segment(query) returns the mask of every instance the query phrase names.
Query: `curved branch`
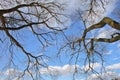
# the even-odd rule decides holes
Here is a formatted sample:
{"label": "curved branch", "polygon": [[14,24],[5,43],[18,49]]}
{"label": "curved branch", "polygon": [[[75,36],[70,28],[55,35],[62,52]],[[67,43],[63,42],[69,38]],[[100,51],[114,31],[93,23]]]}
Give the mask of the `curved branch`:
{"label": "curved branch", "polygon": [[[73,48],[75,44],[76,43],[80,43],[82,40],[84,44],[84,47],[86,47],[85,42],[85,40],[92,40],[96,42],[105,42],[110,43],[115,42],[119,40],[120,40],[120,33],[117,33],[118,34],[118,35],[114,37],[114,36],[116,33],[112,34],[111,36],[113,37],[109,38],[86,38],[87,33],[92,30],[99,28],[101,28],[105,26],[107,24],[111,27],[115,29],[120,30],[120,23],[117,22],[108,17],[103,18],[99,23],[98,23],[91,26],[86,29],[85,30],[83,34],[82,38],[80,38],[73,42]],[[87,50],[87,49],[86,48],[86,50]]]}
{"label": "curved branch", "polygon": [[119,30],[120,30],[120,23],[117,22],[108,17],[103,18],[99,23],[98,23],[91,26],[86,29],[87,33],[88,32],[94,29],[101,28],[105,26],[107,24],[113,28]]}
{"label": "curved branch", "polygon": [[45,21],[41,22],[34,22],[30,23],[17,27],[0,27],[0,30],[6,30],[4,29],[11,30],[19,30],[26,27],[39,24],[43,24],[44,22]]}
{"label": "curved branch", "polygon": [[92,40],[98,42],[105,42],[110,43],[115,42],[119,40],[120,40],[120,35],[118,35],[118,36],[110,38],[80,38],[73,42],[75,43],[73,44],[78,43],[85,40]]}
{"label": "curved branch", "polygon": [[110,43],[115,42],[119,40],[120,40],[120,35],[117,36],[110,39],[106,38],[98,38],[100,39],[93,38],[94,41],[99,42],[106,42]]}
{"label": "curved branch", "polygon": [[[111,27],[115,29],[120,30],[120,23],[117,22],[108,17],[104,17],[106,18],[103,18],[100,22],[89,27],[84,31],[82,38],[85,38],[87,34],[87,32],[88,32],[95,29],[104,27],[107,23],[110,27]],[[102,38],[98,40],[99,39],[95,39],[95,41],[97,41],[101,42],[99,41],[104,42],[115,42],[116,40],[120,40],[120,37],[119,36],[117,37],[113,39],[114,38],[110,39],[104,38],[105,39]],[[102,39],[102,40],[101,41],[101,39]]]}

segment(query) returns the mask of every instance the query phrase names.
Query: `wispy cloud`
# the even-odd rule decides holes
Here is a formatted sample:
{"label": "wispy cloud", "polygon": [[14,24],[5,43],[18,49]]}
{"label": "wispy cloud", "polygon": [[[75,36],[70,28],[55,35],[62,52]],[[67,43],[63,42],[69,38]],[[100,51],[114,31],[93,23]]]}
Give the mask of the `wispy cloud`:
{"label": "wispy cloud", "polygon": [[[85,67],[81,67],[78,65],[71,65],[67,64],[63,66],[50,66],[46,68],[42,68],[39,70],[42,75],[47,75],[62,76],[69,76],[74,73],[76,68],[77,68],[78,72],[78,73],[82,73],[83,75],[83,69],[85,71],[89,69],[89,65],[83,66]],[[112,65],[106,66],[106,70],[109,72],[103,73],[101,75],[99,74],[92,74],[87,78],[90,80],[99,80],[100,77],[104,79],[104,80],[108,80],[114,78],[115,77],[119,77],[120,79],[120,75],[118,73],[114,72],[111,72],[107,70],[116,70],[120,69],[120,63],[116,63],[118,64],[114,64]],[[21,71],[14,69],[8,69],[4,72],[1,73],[5,75],[7,76],[10,76],[18,74],[21,74]],[[96,70],[102,66],[100,63],[93,63],[95,64],[91,63],[90,66],[94,69]]]}
{"label": "wispy cloud", "polygon": [[[66,0],[59,0],[59,2],[64,3],[66,3],[67,7],[66,8],[69,12],[73,12],[77,10],[76,9],[80,8],[84,10],[90,7],[89,6],[88,3],[89,5],[90,1],[80,0],[70,0],[72,1]],[[103,6],[107,9],[105,9],[105,13],[101,15],[107,15],[111,13],[115,7],[115,5],[118,0],[104,0],[105,5]],[[100,5],[99,7],[98,5],[99,9],[96,10],[99,10],[98,13],[100,12],[101,13],[103,11],[102,7]],[[100,3],[99,1],[98,3]],[[100,9],[100,7],[102,8]],[[96,8],[97,8],[97,7],[96,6]],[[102,11],[101,10],[102,9]]]}
{"label": "wispy cloud", "polygon": [[114,29],[109,29],[103,28],[98,31],[99,36],[98,34],[97,38],[107,38],[111,37],[111,35],[115,32],[117,31]]}
{"label": "wispy cloud", "polygon": [[111,79],[116,78],[120,79],[120,74],[119,73],[108,71],[111,70],[119,70],[120,68],[120,63],[115,63],[117,64],[111,64],[113,65],[106,66],[106,72],[101,74],[92,74],[87,78],[90,80],[102,80],[99,78],[102,78],[104,80],[113,80]]}
{"label": "wispy cloud", "polygon": [[7,69],[4,73],[4,75],[9,75],[10,76],[11,75],[20,74],[21,72],[15,69],[10,68],[12,69]]}
{"label": "wispy cloud", "polygon": [[104,0],[104,8],[103,8],[101,3],[98,1],[97,1],[99,5],[100,6],[94,6],[95,13],[98,15],[94,15],[92,14],[91,16],[87,16],[89,15],[88,11],[90,7],[90,1],[88,0],[84,1],[86,0],[70,0],[72,1],[66,0],[59,0],[58,2],[65,4],[66,4],[64,8],[65,8],[63,12],[63,14],[69,15],[71,18],[72,19],[68,18],[68,22],[66,19],[62,19],[67,21],[65,21],[65,22],[70,25],[72,22],[73,21],[77,19],[79,19],[79,14],[76,14],[76,11],[80,10],[83,14],[83,18],[89,20],[86,22],[93,23],[91,22],[95,23],[102,19],[104,17],[108,15],[112,12],[115,7],[115,5],[118,0]]}
{"label": "wispy cloud", "polygon": [[115,70],[120,69],[120,63],[116,63],[118,64],[113,64],[109,66],[105,67],[109,70]]}
{"label": "wispy cloud", "polygon": [[90,67],[94,68],[92,69],[100,68],[102,65],[99,63],[91,63],[89,66],[89,64],[83,67],[83,70],[88,71],[86,70],[91,70]]}
{"label": "wispy cloud", "polygon": [[107,72],[100,75],[101,74],[93,74],[88,77],[88,80],[102,80],[100,79],[107,80],[113,80],[111,79],[116,78],[120,79],[120,75],[118,73],[112,72]]}
{"label": "wispy cloud", "polygon": [[[90,7],[90,1],[88,0],[87,1],[83,0],[70,0],[72,1],[66,0],[58,0],[62,3],[66,3],[68,5],[64,8],[66,8],[66,11],[65,12],[70,15],[74,15],[73,14],[76,10],[81,9],[84,13],[84,18],[86,14],[87,15],[89,14],[87,12]],[[100,20],[96,18],[102,18],[107,15],[108,15],[112,12],[115,7],[115,5],[118,0],[104,0],[104,8],[106,9],[103,9],[102,5],[99,1],[97,2],[101,5],[97,6],[95,6],[94,9],[97,14],[95,18],[95,14],[93,17],[92,15],[93,19],[97,20],[95,19]]]}
{"label": "wispy cloud", "polygon": [[44,68],[40,69],[40,73],[43,74],[48,74],[60,76],[64,76],[69,75],[75,72],[75,68],[79,68],[79,66],[77,65],[67,65],[69,64],[62,66],[49,66],[48,68]]}
{"label": "wispy cloud", "polygon": [[108,55],[112,54],[113,50],[110,50],[104,54]]}
{"label": "wispy cloud", "polygon": [[[83,73],[85,71],[89,70],[90,71],[91,70],[89,66],[89,65],[84,66],[82,67],[81,65],[81,67],[78,65],[71,65],[67,64],[63,66],[49,66],[48,68],[44,68],[40,69],[40,73],[45,75],[46,74],[50,75],[48,74],[60,76],[65,76],[73,74],[77,68],[77,73]],[[95,64],[91,63],[90,66],[94,69],[100,68],[101,66],[101,64],[99,63],[93,63]]]}
{"label": "wispy cloud", "polygon": [[116,57],[112,60],[119,60],[120,58],[120,57]]}
{"label": "wispy cloud", "polygon": [[119,49],[120,47],[120,42],[118,45]]}

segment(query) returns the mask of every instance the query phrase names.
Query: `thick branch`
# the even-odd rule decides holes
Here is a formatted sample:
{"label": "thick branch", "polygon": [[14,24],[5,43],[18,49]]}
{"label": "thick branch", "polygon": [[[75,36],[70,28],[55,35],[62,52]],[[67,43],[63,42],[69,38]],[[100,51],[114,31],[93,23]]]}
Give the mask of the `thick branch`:
{"label": "thick branch", "polygon": [[110,43],[115,42],[119,40],[120,40],[120,35],[115,37],[114,37],[110,39],[104,38],[98,38],[100,39],[93,38],[94,41],[99,42],[106,42]]}
{"label": "thick branch", "polygon": [[41,22],[36,22],[30,23],[17,27],[0,27],[0,30],[6,30],[4,29],[11,30],[19,30],[23,28],[28,27],[34,25],[43,24],[44,22],[45,21]]}
{"label": "thick branch", "polygon": [[115,42],[119,40],[120,40],[120,35],[118,35],[118,36],[110,38],[81,38],[78,39],[73,43],[77,43],[85,40],[91,40],[92,39],[93,41],[100,42],[105,42],[110,43]]}
{"label": "thick branch", "polygon": [[[91,46],[90,50],[92,51],[94,47],[93,43],[94,41],[97,42],[103,42],[110,43],[115,42],[119,40],[120,40],[120,33],[118,36],[110,38],[80,38],[73,42],[73,46],[72,44],[73,50],[76,43],[81,43],[83,41],[84,42],[84,46],[86,49],[87,51],[87,47],[86,46],[88,45],[85,44],[85,40],[91,40],[90,44],[91,42]],[[88,51],[88,53],[89,53],[89,52]]]}
{"label": "thick branch", "polygon": [[98,23],[91,26],[86,29],[87,33],[88,32],[91,30],[104,27],[106,24],[107,24],[113,28],[119,30],[120,30],[120,23],[117,22],[108,17],[103,18],[99,23]]}
{"label": "thick branch", "polygon": [[[87,32],[88,32],[95,29],[104,27],[107,23],[110,27],[111,27],[115,29],[120,30],[120,23],[117,22],[108,17],[104,17],[106,18],[103,18],[100,22],[89,27],[84,31],[82,38],[85,38],[87,34]],[[97,41],[101,42],[99,41],[104,42],[115,42],[116,40],[120,40],[120,37],[113,37],[116,39],[110,38],[112,39],[102,38],[98,39],[100,40],[96,39],[94,40]],[[101,40],[102,39],[104,40]],[[105,39],[106,39],[106,40],[105,41]]]}

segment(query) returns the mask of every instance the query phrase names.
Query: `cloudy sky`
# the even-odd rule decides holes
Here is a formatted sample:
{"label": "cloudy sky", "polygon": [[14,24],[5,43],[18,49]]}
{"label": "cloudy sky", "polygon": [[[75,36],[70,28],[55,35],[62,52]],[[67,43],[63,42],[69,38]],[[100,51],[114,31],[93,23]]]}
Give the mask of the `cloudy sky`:
{"label": "cloudy sky", "polygon": [[[88,78],[84,78],[87,76],[85,75],[83,75],[82,70],[87,70],[88,66],[87,64],[85,68],[83,65],[77,65],[78,70],[79,68],[78,76],[79,74],[79,78],[77,75],[75,80],[87,80],[85,79],[92,80],[99,80],[98,77],[102,77],[105,80],[111,80],[112,78],[116,78],[116,77],[120,78],[120,59],[119,61],[120,57],[119,58],[120,54],[120,45],[119,41],[115,43],[110,44],[112,45],[107,44],[105,45],[109,45],[107,51],[104,53],[105,57],[105,68],[107,72],[100,75],[97,75],[93,73],[93,74],[88,75]],[[59,76],[58,80],[68,80],[72,80],[71,75],[72,74],[74,73],[75,65],[64,64],[62,65],[50,66],[47,71],[47,68],[44,68],[40,70],[43,74],[48,74],[49,71],[53,73],[51,74],[57,75]],[[67,3],[67,5],[65,13],[71,16],[71,20],[70,23],[74,22],[74,20],[76,20],[75,25],[72,26],[79,26],[80,24],[81,23],[77,23],[77,21],[75,17],[77,17],[73,14],[77,9],[81,9],[83,10],[87,8],[87,4],[86,2],[84,3],[85,0],[70,0],[72,1],[66,0],[60,0],[61,2],[66,3]],[[117,0],[106,0],[105,11],[104,13],[104,9],[100,8],[96,8],[97,12],[97,14],[100,16],[94,17],[92,18],[96,20],[94,21],[97,22],[99,21],[104,17],[108,16],[116,20],[113,15],[115,14],[111,13],[117,8],[117,5],[119,1]],[[98,33],[97,37],[100,38],[110,37],[109,35],[116,31],[117,30],[112,29],[108,29],[104,28],[98,31]],[[99,71],[99,70],[102,66],[102,64],[98,62],[96,63],[95,63],[93,67],[94,69]],[[63,60],[65,60],[64,58]],[[64,79],[63,78],[64,76]]]}
{"label": "cloudy sky", "polygon": [[[105,68],[107,72],[100,75],[92,73],[90,74],[84,74],[82,70],[83,70],[87,71],[89,66],[90,65],[83,66],[82,64],[78,64],[74,65],[75,64],[69,64],[68,61],[70,61],[65,58],[68,56],[63,55],[61,58],[61,62],[56,62],[58,61],[56,58],[56,61],[52,60],[53,61],[52,63],[47,60],[47,59],[44,61],[51,65],[46,68],[42,68],[39,70],[40,72],[43,76],[45,78],[48,80],[73,80],[73,75],[75,72],[76,67],[78,71],[76,75],[75,76],[75,80],[99,80],[98,77],[102,77],[105,80],[111,80],[111,79],[116,77],[120,78],[120,41],[118,41],[118,42],[110,44],[105,44],[110,46],[107,46],[107,50],[104,54],[105,62]],[[79,23],[78,15],[77,17],[75,14],[75,12],[79,9],[83,10],[83,11],[88,8],[88,5],[89,1],[87,0],[58,0],[62,3],[66,3],[66,5],[64,13],[65,14],[69,15],[70,17],[66,23],[67,26],[72,24],[72,27],[80,27],[81,23]],[[105,10],[101,7],[96,7],[97,13],[100,16],[93,17],[93,18],[95,21],[95,23],[101,20],[103,17],[108,16],[115,19],[115,20],[117,19],[113,17],[112,11],[117,8],[117,2],[118,4],[119,0],[104,0],[106,1],[105,6]],[[5,80],[4,78],[9,75],[9,76],[13,76],[15,74],[19,74],[22,72],[19,70],[10,68],[10,69],[5,70],[4,72],[0,72],[0,75],[2,75],[1,79]],[[112,30],[104,28],[98,31],[98,35],[96,37],[98,38],[109,37],[108,35],[112,34],[112,33],[117,30]],[[98,62],[96,62],[93,66],[94,69],[99,72],[101,67],[102,67],[102,64]],[[49,74],[54,77],[55,75],[55,78],[50,78]],[[68,34],[72,34],[69,32],[73,32],[74,28],[72,31],[68,32],[66,33]],[[54,53],[54,48],[53,50],[52,49],[50,54],[52,54],[53,51]],[[88,14],[86,12],[83,16],[84,16]],[[88,27],[90,25],[89,23]],[[77,28],[76,28],[74,29],[79,29]],[[13,79],[16,80],[16,79],[17,78]],[[88,2],[83,2],[86,1]],[[71,27],[70,28],[71,30]],[[46,77],[47,76],[49,77]]]}

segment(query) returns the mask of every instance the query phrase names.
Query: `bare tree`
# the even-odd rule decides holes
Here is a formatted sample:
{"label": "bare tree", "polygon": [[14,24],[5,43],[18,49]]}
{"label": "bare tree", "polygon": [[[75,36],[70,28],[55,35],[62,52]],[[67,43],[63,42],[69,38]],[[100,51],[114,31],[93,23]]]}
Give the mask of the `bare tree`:
{"label": "bare tree", "polygon": [[[99,7],[101,10],[100,5],[104,11],[105,10],[105,6],[104,8],[106,2],[105,0],[101,0],[97,2],[96,0],[92,0],[88,1],[89,3],[89,7],[88,9],[84,11],[80,10],[77,10],[77,15],[79,16],[77,16],[83,24],[80,24],[84,26],[83,28],[81,27],[83,29],[80,29],[82,33],[78,35],[82,35],[78,38],[79,37],[74,37],[74,39],[72,38],[67,37],[65,44],[60,49],[58,53],[58,55],[62,52],[63,52],[64,48],[69,53],[71,58],[70,57],[70,61],[73,61],[76,65],[80,63],[84,63],[83,64],[86,68],[86,66],[90,67],[86,70],[85,68],[85,73],[88,73],[89,71],[95,73],[99,74],[99,72],[97,72],[94,68],[95,63],[98,61],[99,63],[101,62],[102,67],[101,71],[105,70],[105,67],[103,66],[104,62],[103,50],[104,46],[100,47],[99,44],[104,43],[110,43],[108,44],[116,42],[120,40],[120,32],[119,34],[120,27],[120,23],[109,17],[105,17],[99,21],[100,22],[95,23],[96,17],[99,18],[100,18],[97,12],[96,7]],[[108,35],[112,37],[106,38],[108,37],[104,38],[96,38],[98,37],[94,36],[93,35],[95,35],[95,33],[92,35],[91,35],[90,31],[91,33],[93,30],[93,33],[96,29],[100,29],[104,27],[106,26],[104,25],[107,25],[112,29],[118,30],[111,35]],[[75,70],[75,75],[78,72],[77,67]],[[92,23],[88,21],[91,20],[92,20]],[[89,22],[91,26],[88,26]],[[103,79],[99,77],[102,80],[103,80]],[[81,57],[81,56],[82,56],[82,60]],[[86,56],[85,58],[83,57]],[[83,55],[85,56],[83,56],[81,55]]]}
{"label": "bare tree", "polygon": [[[32,52],[31,48],[29,47],[30,49],[26,48],[30,45],[32,47],[32,45],[38,44],[40,48],[38,49],[43,49],[49,45],[51,45],[57,32],[62,32],[62,31],[67,28],[55,26],[57,25],[54,24],[63,24],[63,22],[59,19],[64,15],[60,12],[64,9],[60,3],[51,1],[31,0],[2,0],[0,4],[0,34],[1,32],[0,41],[1,52],[0,57],[4,55],[4,54],[8,56],[2,57],[4,58],[8,61],[7,65],[4,63],[3,67],[6,68],[6,66],[10,68],[15,68],[12,66],[16,66],[19,67],[17,63],[17,62],[22,65],[24,68],[20,71],[12,70],[14,69],[9,70],[9,73],[15,72],[19,74],[17,75],[13,75],[19,80],[19,79],[23,79],[29,76],[34,80],[42,78],[41,73],[39,70],[42,67],[46,67],[48,66],[44,60],[44,59],[49,58],[48,56],[43,54],[39,54],[40,52],[41,51],[36,52]],[[102,60],[102,65],[103,63],[103,55],[95,48],[99,47],[96,45],[100,43],[98,42],[111,43],[115,42],[119,40],[120,40],[120,33],[117,32],[111,35],[111,38],[102,38],[90,37],[88,36],[89,32],[90,32],[96,29],[104,27],[107,24],[111,27],[119,31],[120,29],[120,23],[108,17],[104,17],[101,21],[95,24],[94,23],[89,27],[85,26],[89,23],[89,19],[94,21],[95,18],[91,18],[94,16],[100,16],[98,15],[97,15],[97,11],[96,7],[98,6],[103,8],[100,9],[105,9],[104,4],[105,6],[106,0],[101,0],[97,2],[97,0],[85,0],[89,2],[87,10],[84,11],[86,12],[80,11],[78,12],[79,16],[79,17],[83,23],[84,27],[81,37],[74,38],[70,38],[64,34],[65,40],[66,40],[64,44],[60,49],[58,52],[58,56],[64,48],[65,49],[69,51],[71,53],[70,56],[71,56],[70,60],[74,59],[75,66],[76,65],[77,65],[79,61],[79,57],[82,55],[85,55],[84,61],[82,58],[82,63],[84,63],[85,67],[88,63],[89,68],[84,72],[87,72],[91,70],[96,73],[99,73],[94,70],[93,65],[94,67],[95,60],[94,56],[97,55],[100,59],[98,60]],[[28,34],[32,39],[33,37],[33,44],[35,40],[36,43],[31,45],[30,44],[26,47],[25,43],[31,41],[27,39]],[[79,72],[76,66],[75,71],[75,73]],[[14,79],[10,75],[9,79]],[[80,54],[82,53],[87,53],[85,54]],[[25,59],[21,61],[24,57]],[[20,60],[19,62],[19,58],[20,58]],[[80,14],[83,13],[82,15]]]}
{"label": "bare tree", "polygon": [[[39,54],[39,50],[37,54],[26,49],[25,44],[24,46],[25,42],[23,41],[29,41],[25,37],[26,34],[30,34],[31,38],[34,36],[34,39],[37,40],[35,44],[39,44],[40,49],[44,49],[46,46],[51,45],[51,43],[50,41],[54,39],[52,35],[53,34],[57,34],[55,33],[61,31],[65,28],[61,27],[58,27],[54,25],[55,23],[59,24],[63,24],[62,23],[60,20],[60,16],[62,16],[64,15],[59,13],[63,10],[63,8],[60,3],[52,1],[53,2],[49,1],[25,0],[2,0],[0,4],[1,9],[0,10],[0,30],[1,36],[0,38],[1,50],[3,50],[7,49],[8,50],[0,53],[4,53],[0,55],[6,54],[5,53],[10,55],[10,59],[9,57],[5,57],[9,59],[5,61],[8,61],[7,65],[5,63],[5,66],[3,67],[8,66],[10,68],[15,68],[10,66],[14,66],[12,65],[19,67],[15,60],[13,59],[17,56],[18,58],[19,52],[17,51],[20,51],[22,56],[21,57],[25,56],[24,57],[26,61],[25,63],[24,59],[22,62],[25,64],[21,64],[25,67],[22,71],[22,73],[20,70],[20,74],[17,76],[17,79],[25,79],[23,78],[27,75],[30,75],[33,80],[40,78],[40,75],[39,68],[43,67],[47,67],[47,65],[44,59],[49,57],[43,54]],[[3,48],[6,46],[8,48]],[[19,55],[19,57],[18,60],[20,57]],[[23,53],[25,54],[22,54]]]}

